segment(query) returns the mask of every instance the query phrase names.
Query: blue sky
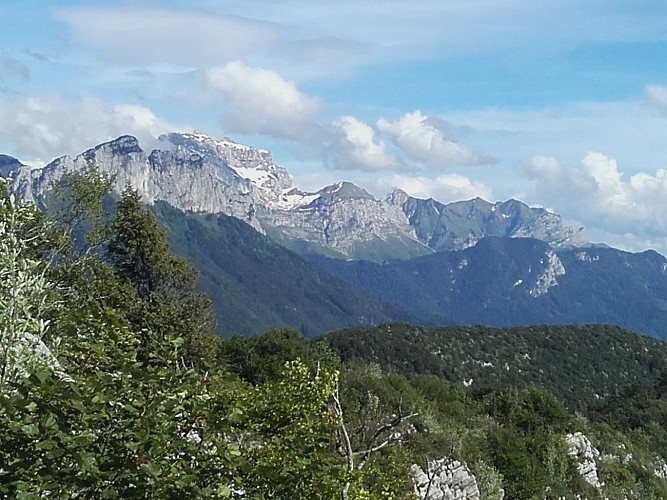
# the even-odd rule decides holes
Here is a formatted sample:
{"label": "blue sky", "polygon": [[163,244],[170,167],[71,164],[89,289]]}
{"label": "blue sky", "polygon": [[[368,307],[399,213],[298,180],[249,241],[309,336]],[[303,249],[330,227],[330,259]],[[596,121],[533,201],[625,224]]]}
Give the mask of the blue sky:
{"label": "blue sky", "polygon": [[380,198],[397,186],[418,197],[432,197],[447,202],[479,196],[493,201],[514,198],[561,213],[572,225],[584,226],[590,238],[634,251],[652,248],[667,254],[667,112],[667,1],[508,0],[316,1],[201,0],[139,1],[45,1],[3,0],[0,9],[0,150],[36,167],[62,154],[73,154],[124,133],[136,134],[148,150],[161,132],[196,130],[271,150],[277,163],[288,168],[299,187],[312,191],[338,179],[352,180]]}

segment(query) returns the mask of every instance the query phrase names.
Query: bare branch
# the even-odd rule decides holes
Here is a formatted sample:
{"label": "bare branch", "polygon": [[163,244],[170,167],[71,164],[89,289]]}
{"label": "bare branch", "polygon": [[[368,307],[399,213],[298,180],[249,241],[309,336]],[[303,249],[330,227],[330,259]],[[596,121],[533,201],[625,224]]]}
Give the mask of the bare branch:
{"label": "bare branch", "polygon": [[364,466],[366,462],[374,452],[378,451],[386,447],[400,442],[403,440],[400,434],[396,437],[392,435],[379,445],[374,445],[375,441],[384,433],[396,427],[406,420],[418,416],[418,413],[412,413],[404,416],[399,412],[398,416],[390,422],[385,424],[378,429],[370,440],[366,450],[362,452],[354,453],[362,455],[362,456],[357,467],[360,471]]}

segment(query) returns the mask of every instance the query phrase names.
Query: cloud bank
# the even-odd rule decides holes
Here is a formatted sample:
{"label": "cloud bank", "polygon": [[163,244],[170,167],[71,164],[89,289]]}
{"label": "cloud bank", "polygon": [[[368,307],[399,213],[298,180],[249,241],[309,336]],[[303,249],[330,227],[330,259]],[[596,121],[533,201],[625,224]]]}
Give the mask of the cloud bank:
{"label": "cloud bank", "polygon": [[21,160],[37,164],[44,163],[64,154],[75,155],[90,147],[125,134],[137,135],[142,144],[152,144],[158,135],[179,128],[158,118],[150,109],[133,104],[121,104],[110,106],[96,97],[85,97],[75,100],[65,100],[55,95],[39,96],[0,100],[0,137],[14,146],[12,153]]}
{"label": "cloud bank", "polygon": [[[598,152],[588,152],[583,158],[579,167],[566,167],[553,158],[536,156],[519,165],[517,171],[532,180],[533,185],[528,194],[533,202],[537,200],[553,207],[565,217],[583,222],[592,233],[606,234],[618,244],[628,248],[627,241],[633,239],[637,241],[663,241],[667,232],[667,219],[663,216],[667,211],[667,170],[661,168],[652,173],[639,172],[629,176],[620,171],[616,160]],[[667,247],[661,247],[661,251],[665,251]]]}

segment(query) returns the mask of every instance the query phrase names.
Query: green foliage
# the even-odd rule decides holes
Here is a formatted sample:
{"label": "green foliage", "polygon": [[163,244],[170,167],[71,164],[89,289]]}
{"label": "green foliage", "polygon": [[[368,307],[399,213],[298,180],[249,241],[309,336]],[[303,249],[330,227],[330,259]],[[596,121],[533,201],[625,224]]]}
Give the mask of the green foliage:
{"label": "green foliage", "polygon": [[261,335],[249,337],[235,336],[221,341],[219,345],[219,359],[233,373],[245,381],[254,384],[277,379],[284,367],[285,362],[299,360],[307,365],[314,373],[318,367],[330,369],[337,369],[340,363],[338,359],[325,344],[310,342],[294,330],[283,328],[271,328]]}
{"label": "green foliage", "polygon": [[82,239],[77,246],[90,249],[102,244],[107,236],[107,214],[104,201],[113,186],[115,178],[100,171],[94,162],[89,162],[85,170],[79,173],[66,172],[60,181],[53,186],[53,191],[51,195],[53,207],[48,207],[54,219],[72,232],[74,236]]}
{"label": "green foliage", "polygon": [[[194,290],[196,275],[186,261],[171,255],[163,231],[132,190],[124,192],[110,225],[98,210],[100,198],[109,183],[91,168],[81,177],[69,178],[62,206],[76,207],[75,217],[54,222],[11,196],[0,198],[0,328],[4,369],[0,392],[0,498],[289,498],[394,499],[413,498],[409,466],[444,459],[464,460],[476,476],[483,498],[542,498],[666,498],[667,482],[654,473],[665,466],[665,379],[656,377],[664,360],[662,346],[609,327],[527,329],[523,330],[455,329],[425,330],[400,324],[336,334],[321,342],[310,342],[291,329],[275,328],[258,337],[220,340],[211,335],[206,300]],[[599,472],[606,489],[600,491],[583,481],[565,443],[565,433],[583,429],[600,451]],[[613,396],[590,410],[591,422],[580,413],[573,417],[557,398],[567,394],[580,407],[588,390]],[[655,384],[614,392],[609,386],[654,377]],[[456,382],[474,378],[473,391]],[[595,338],[597,361],[586,341]],[[589,377],[590,389],[576,387]],[[71,225],[87,226],[82,234]]]}
{"label": "green foliage", "polygon": [[494,467],[502,472],[504,478],[506,491],[510,498],[532,498],[538,496],[543,492],[549,491],[557,497],[559,492],[568,490],[568,480],[577,476],[573,460],[568,456],[563,437],[571,419],[565,407],[546,391],[534,387],[530,387],[520,391],[514,388],[506,389],[490,394],[485,401],[489,415],[500,425],[489,433],[488,449]]}
{"label": "green foliage", "polygon": [[243,454],[247,459],[246,466],[239,471],[243,488],[249,498],[334,498],[343,487],[344,473],[342,461],[332,453],[334,433],[338,422],[328,408],[337,380],[337,372],[321,371],[313,376],[309,368],[299,360],[286,363],[278,378],[244,392],[239,403],[245,419],[235,430],[235,437]]}
{"label": "green foliage", "polygon": [[91,497],[96,498],[217,498],[231,483],[232,470],[235,466],[233,448],[223,439],[227,424],[221,414],[214,379],[204,380],[194,372],[178,372],[163,368],[138,369],[127,366],[121,375],[99,373],[77,378],[74,383],[66,383],[42,371],[24,384],[16,385],[13,392],[2,394],[1,435],[3,468],[0,477],[0,494],[12,498],[22,493],[43,494],[46,490],[55,498]]}
{"label": "green foliage", "polygon": [[[16,381],[18,377],[28,375],[35,366],[46,363],[54,363],[49,352],[42,343],[42,339],[46,336],[49,324],[45,314],[58,306],[54,295],[54,285],[47,276],[48,263],[42,254],[47,246],[50,228],[34,207],[17,199],[13,193],[0,198],[0,390],[8,383]],[[0,193],[4,194],[5,184],[0,182]]]}
{"label": "green foliage", "polygon": [[501,424],[510,424],[522,432],[528,434],[534,434],[543,431],[553,433],[563,433],[567,430],[572,419],[567,410],[553,395],[544,390],[534,387],[530,387],[520,390],[512,387],[492,393],[485,400],[488,414]]}
{"label": "green foliage", "polygon": [[344,330],[327,335],[324,339],[343,360],[359,359],[389,367],[408,376],[431,374],[459,384],[472,380],[472,388],[482,390],[489,387],[534,385],[547,389],[573,410],[582,410],[592,400],[614,394],[618,388],[639,383],[649,383],[660,375],[667,359],[667,343],[607,325],[517,327],[512,328],[456,327],[427,328],[398,324],[388,324],[379,326]]}
{"label": "green foliage", "polygon": [[210,338],[213,334],[213,319],[208,298],[195,292],[196,271],[187,260],[172,255],[169,251],[165,231],[158,223],[153,215],[142,207],[137,191],[129,188],[122,195],[111,223],[108,251],[112,264],[118,275],[132,286],[139,300],[127,312],[128,317],[135,327],[142,331],[142,345],[140,355],[147,361],[151,356],[175,362],[179,359],[179,348],[184,345],[182,356],[187,364],[197,362],[214,342]]}

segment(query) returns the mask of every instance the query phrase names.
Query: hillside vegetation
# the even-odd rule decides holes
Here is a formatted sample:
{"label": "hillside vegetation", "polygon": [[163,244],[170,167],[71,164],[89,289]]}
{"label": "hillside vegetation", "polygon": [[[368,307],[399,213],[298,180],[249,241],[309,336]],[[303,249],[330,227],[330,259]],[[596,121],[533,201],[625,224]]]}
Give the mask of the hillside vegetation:
{"label": "hillside vegetation", "polygon": [[309,337],[348,326],[363,324],[375,324],[387,321],[417,321],[418,316],[374,297],[315,267],[297,255],[265,237],[237,218],[221,214],[213,215],[187,214],[163,202],[158,202],[150,208],[166,229],[170,246],[175,253],[191,260],[200,273],[200,287],[210,298],[218,320],[217,332],[226,335],[234,333],[249,334],[259,333],[269,327],[287,326],[298,330]]}
{"label": "hillside vegetation", "polygon": [[[313,342],[288,329],[270,329],[259,337],[216,337],[208,299],[194,288],[197,273],[188,261],[170,253],[165,231],[130,188],[122,194],[113,218],[107,222],[100,201],[111,183],[91,168],[83,178],[69,177],[60,193],[65,211],[49,218],[11,195],[0,196],[0,499],[414,499],[417,466],[423,470],[428,489],[436,487],[436,476],[444,481],[438,488],[456,488],[447,467],[463,472],[469,487],[485,499],[602,498],[647,500],[667,498],[664,375],[657,376],[663,360],[655,354],[655,381],[644,386],[620,387],[616,394],[574,414],[545,387],[501,381],[496,386],[476,389],[413,370],[408,378],[390,365],[339,356],[325,341]],[[609,343],[617,357],[604,357],[627,371],[619,383],[630,383],[641,375],[628,368],[649,358],[634,358],[643,339],[602,327],[596,334],[600,345]],[[395,349],[395,367],[416,364],[406,349],[397,349],[388,329],[403,329],[404,340],[412,330],[419,340],[419,329],[407,326],[383,326],[386,336],[378,335],[376,349]],[[524,335],[521,352],[538,354],[540,335]],[[501,349],[488,350],[486,360],[495,365],[510,355]],[[579,360],[572,355],[569,366],[564,355],[558,363],[563,371],[573,370]],[[350,340],[365,334],[346,332]],[[611,375],[612,365],[598,367]]]}
{"label": "hillside vegetation", "polygon": [[551,392],[573,409],[580,409],[596,399],[617,395],[620,388],[641,384],[648,384],[657,379],[667,366],[667,343],[610,325],[546,326],[502,328],[476,327],[449,327],[427,328],[402,324],[387,324],[375,327],[362,327],[335,332],[322,339],[345,361],[356,359],[396,371],[409,377],[424,374],[432,374],[452,382],[469,384],[471,388],[481,390],[489,387],[537,385]]}
{"label": "hillside vegetation", "polygon": [[611,248],[578,248],[554,251],[547,243],[536,239],[488,237],[482,239],[474,246],[460,251],[444,252],[404,261],[393,260],[382,264],[363,261],[346,261],[310,255],[309,260],[320,268],[380,299],[397,304],[414,313],[441,316],[446,321],[439,324],[483,325],[499,327],[547,324],[581,324],[602,323],[613,324],[645,334],[667,339],[667,311],[663,298],[667,296],[667,259],[656,252],[648,251],[634,254]]}

